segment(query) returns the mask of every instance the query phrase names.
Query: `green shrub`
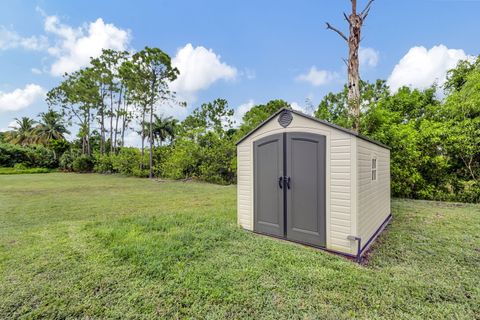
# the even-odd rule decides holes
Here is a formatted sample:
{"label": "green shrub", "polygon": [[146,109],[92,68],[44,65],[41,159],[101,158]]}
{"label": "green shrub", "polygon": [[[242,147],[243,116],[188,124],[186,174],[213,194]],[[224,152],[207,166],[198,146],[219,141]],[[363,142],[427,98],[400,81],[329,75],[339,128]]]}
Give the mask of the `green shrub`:
{"label": "green shrub", "polygon": [[235,182],[235,175],[236,171],[232,171],[232,160],[236,155],[236,149],[229,139],[221,139],[215,135],[211,134],[206,136],[207,142],[202,150],[202,161],[199,167],[200,178],[205,181],[220,184],[227,184]]}
{"label": "green shrub", "polygon": [[201,160],[201,149],[198,144],[191,140],[183,139],[178,141],[177,141],[171,152],[167,155],[165,160],[161,164],[159,170],[161,172],[162,176],[173,179],[180,179],[200,176],[199,167]]}
{"label": "green shrub", "polygon": [[235,182],[236,174],[236,161],[232,160],[236,157],[236,147],[230,139],[222,139],[215,132],[210,132],[205,135],[198,138],[198,142],[188,139],[179,139],[168,153],[166,153],[164,161],[160,165],[158,170],[162,176],[173,179],[196,178],[205,181],[220,184],[227,184]]}
{"label": "green shrub", "polygon": [[85,155],[81,155],[74,159],[74,160],[72,164],[73,171],[76,172],[86,173],[87,172],[92,172],[94,165],[93,159],[91,156]]}
{"label": "green shrub", "polygon": [[95,154],[94,159],[94,172],[101,173],[114,173],[113,164],[113,162],[112,158],[116,155],[105,154],[103,155],[99,154]]}
{"label": "green shrub", "polygon": [[25,164],[21,163],[16,163],[13,168],[16,170],[23,170],[27,169],[27,166]]}
{"label": "green shrub", "polygon": [[65,171],[73,171],[73,163],[76,158],[80,156],[80,151],[77,149],[71,149],[63,153],[59,160],[59,168]]}
{"label": "green shrub", "polygon": [[0,143],[0,167],[12,167],[18,163],[23,164],[27,166],[31,166],[32,162],[31,155],[28,148],[18,145],[7,143]]}
{"label": "green shrub", "polygon": [[0,175],[13,174],[25,174],[44,173],[48,173],[52,170],[51,169],[45,168],[25,168],[27,167],[22,168],[23,164],[20,164],[15,167],[11,168],[12,167],[0,167]]}
{"label": "green shrub", "polygon": [[5,167],[12,167],[19,163],[27,167],[34,167],[55,168],[59,165],[53,150],[49,149],[42,145],[36,145],[22,146],[9,143],[2,143],[0,146],[0,166]]}
{"label": "green shrub", "polygon": [[461,191],[457,193],[457,195],[454,200],[457,201],[461,202],[476,203],[480,203],[480,182],[476,181],[463,181],[459,183],[461,184],[462,189]]}
{"label": "green shrub", "polygon": [[35,167],[54,168],[58,167],[58,162],[55,155],[54,151],[42,145],[33,145],[26,148],[29,150],[31,161],[31,165]]}
{"label": "green shrub", "polygon": [[154,163],[154,175],[157,177],[165,177],[165,175],[163,171],[163,168],[170,155],[172,151],[172,146],[161,146],[154,149],[154,157],[153,161]]}
{"label": "green shrub", "polygon": [[127,148],[122,148],[117,155],[110,155],[111,159],[112,167],[113,172],[119,173],[124,175],[140,177],[144,177],[148,176],[148,159],[147,152],[146,150],[143,162],[143,167],[146,169],[140,170],[141,158],[141,151],[137,148],[129,147]]}

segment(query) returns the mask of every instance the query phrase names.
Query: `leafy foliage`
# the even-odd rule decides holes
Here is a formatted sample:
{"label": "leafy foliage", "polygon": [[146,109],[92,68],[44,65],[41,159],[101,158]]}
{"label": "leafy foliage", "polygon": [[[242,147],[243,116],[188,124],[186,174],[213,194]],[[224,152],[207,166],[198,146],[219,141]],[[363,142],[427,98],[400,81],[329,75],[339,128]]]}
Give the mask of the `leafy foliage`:
{"label": "leafy foliage", "polygon": [[44,168],[28,168],[16,165],[16,166],[12,168],[8,167],[0,167],[0,175],[22,174],[29,174],[44,173],[48,173],[52,171],[52,169]]}
{"label": "leafy foliage", "polygon": [[58,164],[55,155],[53,151],[41,145],[33,145],[23,146],[7,143],[2,143],[0,146],[0,167],[13,167],[18,164],[21,164],[27,167],[32,167],[55,168]]}
{"label": "leafy foliage", "polygon": [[64,122],[63,116],[59,113],[51,109],[46,112],[40,113],[40,120],[34,131],[37,141],[43,144],[50,144],[50,142],[54,140],[58,141],[65,140],[65,134],[71,133],[67,129]]}
{"label": "leafy foliage", "polygon": [[203,104],[192,112],[181,124],[178,131],[177,137],[167,157],[159,167],[159,171],[166,177],[175,179],[192,178],[198,178],[206,181],[224,184],[225,183],[234,183],[236,167],[232,167],[232,162],[236,155],[236,151],[232,129],[233,123],[233,110],[229,108],[226,100],[222,99],[218,99],[210,103]]}
{"label": "leafy foliage", "polygon": [[[450,71],[445,88],[448,95],[443,102],[436,97],[437,88],[433,87],[425,90],[413,90],[407,87],[401,88],[393,95],[383,81],[377,81],[374,85],[363,81],[361,89],[363,100],[361,123],[361,133],[386,144],[391,147],[392,195],[400,197],[424,199],[480,202],[480,57],[475,62],[463,61],[457,68]],[[341,93],[327,95],[318,106],[315,116],[343,126],[347,126],[347,92],[345,88]]]}
{"label": "leafy foliage", "polygon": [[243,116],[241,125],[236,133],[235,139],[238,140],[240,139],[267,119],[272,115],[279,110],[283,108],[291,108],[290,104],[289,104],[283,100],[271,100],[265,104],[255,105]]}
{"label": "leafy foliage", "polygon": [[81,153],[78,149],[72,148],[63,153],[59,160],[59,168],[65,171],[72,171],[74,170],[73,165],[73,163],[77,157],[79,157]]}
{"label": "leafy foliage", "polygon": [[74,159],[72,163],[72,168],[74,172],[86,173],[91,172],[92,172],[94,165],[94,163],[92,157],[84,154],[82,154]]}

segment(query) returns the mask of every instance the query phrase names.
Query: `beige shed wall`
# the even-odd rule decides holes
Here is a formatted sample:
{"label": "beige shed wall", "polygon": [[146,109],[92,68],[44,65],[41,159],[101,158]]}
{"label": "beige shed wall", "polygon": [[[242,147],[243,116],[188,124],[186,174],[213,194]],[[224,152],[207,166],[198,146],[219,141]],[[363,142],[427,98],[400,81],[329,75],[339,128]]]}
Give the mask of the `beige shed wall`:
{"label": "beige shed wall", "polygon": [[294,113],[292,123],[286,128],[281,127],[277,120],[278,116],[272,119],[243,141],[237,146],[238,164],[237,175],[238,179],[237,186],[238,200],[237,207],[238,221],[239,225],[248,230],[253,230],[253,210],[254,206],[253,199],[253,142],[266,136],[273,134],[287,132],[307,132],[326,135],[326,244],[329,249],[351,254],[356,254],[356,243],[347,239],[347,235],[357,235],[356,214],[357,207],[355,193],[357,186],[356,163],[356,137],[339,130],[317,122]]}
{"label": "beige shed wall", "polygon": [[[365,244],[369,239],[385,220],[391,212],[390,203],[390,150],[381,147],[358,138],[357,140],[357,157],[358,179],[357,192],[358,212],[358,234],[362,239]],[[372,182],[372,175],[371,160],[374,156],[377,160],[377,180]]]}

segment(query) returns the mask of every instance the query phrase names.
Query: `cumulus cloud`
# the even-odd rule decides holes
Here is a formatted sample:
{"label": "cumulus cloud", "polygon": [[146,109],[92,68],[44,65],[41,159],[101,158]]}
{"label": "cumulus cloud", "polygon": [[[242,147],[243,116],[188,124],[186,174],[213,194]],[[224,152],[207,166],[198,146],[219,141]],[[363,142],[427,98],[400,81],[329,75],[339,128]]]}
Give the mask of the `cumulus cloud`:
{"label": "cumulus cloud", "polygon": [[19,88],[11,92],[3,93],[5,92],[0,92],[0,112],[9,111],[17,111],[28,107],[32,104],[39,99],[43,98],[45,94],[45,90],[41,86],[34,84],[27,84],[23,89]]}
{"label": "cumulus cloud", "polygon": [[401,86],[410,86],[414,88],[424,89],[435,83],[441,86],[445,83],[447,71],[455,67],[459,61],[469,58],[463,50],[459,49],[450,49],[443,45],[439,45],[428,49],[422,46],[412,47],[394,68],[387,82],[393,92],[397,91]]}
{"label": "cumulus cloud", "polygon": [[189,43],[178,50],[172,61],[172,65],[176,67],[180,71],[180,75],[172,84],[172,89],[177,92],[182,96],[194,96],[196,92],[206,89],[219,80],[230,80],[235,79],[238,73],[237,69],[221,61],[221,57],[211,50],[201,46],[194,47]]}
{"label": "cumulus cloud", "polygon": [[379,53],[376,49],[365,47],[367,48],[360,47],[359,52],[359,61],[361,66],[375,67],[378,65],[379,57]]}
{"label": "cumulus cloud", "polygon": [[58,40],[55,45],[48,48],[48,52],[56,58],[50,69],[50,73],[55,76],[63,75],[66,72],[73,72],[88,64],[91,57],[96,57],[100,55],[103,49],[127,50],[130,39],[130,32],[119,28],[112,24],[106,23],[100,18],[83,26],[78,28],[74,28],[60,22],[60,19],[56,16],[46,16],[44,26],[46,32],[55,35]]}
{"label": "cumulus cloud", "polygon": [[315,67],[317,66],[312,66],[309,71],[308,73],[297,76],[296,81],[307,82],[316,87],[329,84],[339,79],[339,77],[338,73],[324,70],[319,70]]}
{"label": "cumulus cloud", "polygon": [[42,74],[42,71],[40,69],[36,68],[32,68],[31,71],[32,73],[37,75]]}
{"label": "cumulus cloud", "polygon": [[306,114],[310,114],[309,113],[306,109],[307,108],[305,108],[298,103],[296,102],[291,102],[290,104],[293,110],[296,110]]}
{"label": "cumulus cloud", "polygon": [[20,48],[36,51],[40,50],[44,50],[48,45],[48,39],[44,36],[39,36],[23,37],[16,32],[12,30],[10,30],[3,26],[0,26],[0,50],[4,50]]}
{"label": "cumulus cloud", "polygon": [[240,105],[235,109],[233,118],[235,122],[235,126],[238,127],[242,123],[242,119],[243,117],[255,104],[253,100],[249,100],[249,101],[245,103]]}
{"label": "cumulus cloud", "polygon": [[16,121],[11,121],[5,128],[1,128],[0,131],[0,132],[4,132],[13,130],[14,128],[18,128],[18,125]]}

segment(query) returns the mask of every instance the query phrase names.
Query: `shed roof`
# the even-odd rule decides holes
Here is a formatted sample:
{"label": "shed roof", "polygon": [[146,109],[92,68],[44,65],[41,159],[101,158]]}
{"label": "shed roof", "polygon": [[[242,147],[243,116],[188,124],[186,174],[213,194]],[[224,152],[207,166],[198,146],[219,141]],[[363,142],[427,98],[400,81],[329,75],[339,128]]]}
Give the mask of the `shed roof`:
{"label": "shed roof", "polygon": [[285,110],[287,110],[295,114],[309,119],[316,122],[333,128],[349,134],[357,137],[368,142],[375,144],[379,146],[390,150],[391,148],[384,144],[369,138],[353,131],[331,123],[324,120],[318,119],[309,115],[303,113],[299,111],[287,108],[284,107],[272,115],[255,128],[248,133],[235,144],[237,145],[243,141],[252,134],[262,127],[267,123],[273,119],[278,115]]}

